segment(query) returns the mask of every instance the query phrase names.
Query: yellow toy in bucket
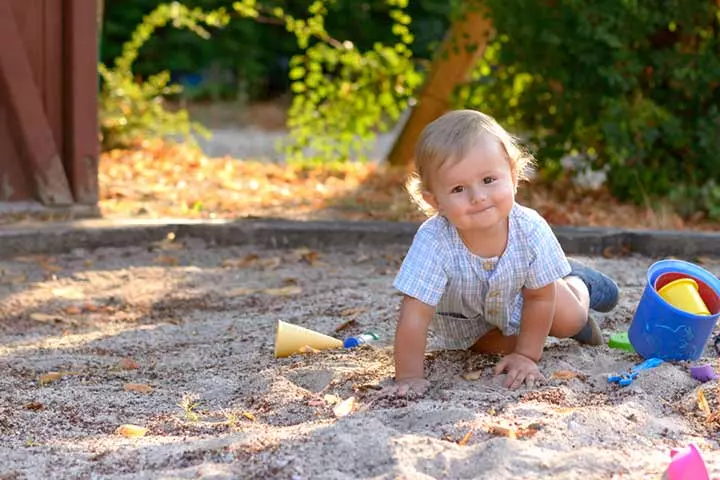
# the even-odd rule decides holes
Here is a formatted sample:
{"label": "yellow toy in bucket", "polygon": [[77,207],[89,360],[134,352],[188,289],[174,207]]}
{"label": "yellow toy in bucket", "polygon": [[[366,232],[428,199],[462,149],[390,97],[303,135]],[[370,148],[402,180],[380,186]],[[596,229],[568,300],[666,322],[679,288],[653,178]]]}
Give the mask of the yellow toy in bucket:
{"label": "yellow toy in bucket", "polygon": [[658,290],[658,294],[666,301],[677,308],[686,312],[698,315],[710,315],[708,308],[699,293],[698,285],[696,281],[690,278],[680,278],[665,285]]}

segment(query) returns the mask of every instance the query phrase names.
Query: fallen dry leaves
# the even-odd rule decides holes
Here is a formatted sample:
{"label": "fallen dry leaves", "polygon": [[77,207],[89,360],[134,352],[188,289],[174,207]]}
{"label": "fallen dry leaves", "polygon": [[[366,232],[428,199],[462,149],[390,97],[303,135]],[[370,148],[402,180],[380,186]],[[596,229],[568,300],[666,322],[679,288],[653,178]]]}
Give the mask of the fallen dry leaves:
{"label": "fallen dry leaves", "polygon": [[565,380],[569,380],[578,377],[578,373],[576,372],[564,370],[560,370],[553,373],[551,377],[553,379]]}
{"label": "fallen dry leaves", "polygon": [[162,255],[160,256],[159,256],[154,259],[154,263],[161,265],[170,266],[178,266],[179,264],[179,259],[176,257],[168,255]]}
{"label": "fallen dry leaves", "polygon": [[121,436],[128,438],[132,438],[143,437],[147,432],[147,428],[135,425],[129,424],[125,424],[118,427],[115,431],[115,433]]}
{"label": "fallen dry leaves", "polygon": [[[706,428],[711,432],[715,432],[720,431],[720,382],[713,388],[698,387],[696,394],[696,400],[697,410],[689,412],[695,419],[699,421],[699,424]],[[698,410],[700,414],[698,415]]]}
{"label": "fallen dry leaves", "polygon": [[487,427],[487,432],[493,435],[502,436],[514,439],[523,439],[532,438],[542,427],[542,425],[538,423],[533,423],[526,426],[504,425],[494,425]]}
{"label": "fallen dry leaves", "polygon": [[[102,154],[99,167],[100,205],[103,215],[111,217],[176,217],[209,218],[276,217],[300,219],[391,220],[418,221],[424,218],[409,199],[404,187],[407,171],[403,168],[385,168],[374,163],[362,164],[356,163],[327,165],[314,167],[290,166],[229,158],[209,158],[193,148],[149,140],[138,149],[108,151]],[[586,191],[565,180],[547,182],[539,179],[518,189],[518,201],[536,209],[552,224],[563,225],[677,229],[720,230],[720,223],[704,222],[698,215],[685,221],[666,207],[651,209],[645,206],[624,204],[613,198],[607,190]],[[48,261],[47,270],[52,271],[57,268]],[[605,253],[615,256],[623,252],[619,250]]]}
{"label": "fallen dry leaves", "polygon": [[355,398],[356,397],[352,396],[334,406],[333,411],[334,415],[339,418],[349,415],[352,411],[355,405]]}
{"label": "fallen dry leaves", "polygon": [[289,296],[296,295],[302,292],[302,288],[295,286],[286,286],[288,287],[274,288],[268,288],[261,291],[269,295],[280,296]]}
{"label": "fallen dry leaves", "polygon": [[[492,424],[483,426],[478,430],[483,430],[489,434],[495,436],[501,436],[513,439],[525,439],[532,438],[544,426],[540,423],[533,423],[526,425],[518,425],[513,422],[500,420],[494,420]],[[467,445],[476,431],[472,428],[460,438],[456,440],[451,436],[447,435],[443,438],[448,441],[456,443],[461,446]]]}
{"label": "fallen dry leaves", "polygon": [[463,374],[462,373],[462,378],[468,381],[475,381],[480,379],[483,375],[483,370],[474,370],[476,371],[467,372]]}
{"label": "fallen dry leaves", "polygon": [[39,384],[42,386],[58,381],[68,374],[68,372],[48,372],[48,373],[40,375],[38,379]]}
{"label": "fallen dry leaves", "polygon": [[40,312],[34,312],[29,315],[30,319],[37,322],[44,323],[59,323],[64,320],[62,316],[58,315],[48,314]]}
{"label": "fallen dry leaves", "polygon": [[221,262],[221,268],[254,268],[269,271],[279,268],[285,261],[282,257],[274,257],[262,258],[255,254],[252,253],[238,259],[226,259]]}
{"label": "fallen dry leaves", "polygon": [[712,414],[707,400],[705,396],[703,388],[699,388],[697,392],[698,400],[698,406],[703,413],[709,418]]}
{"label": "fallen dry leaves", "polygon": [[341,332],[349,328],[357,323],[356,319],[355,318],[351,318],[351,319],[345,321],[338,325],[334,330],[336,332]]}
{"label": "fallen dry leaves", "polygon": [[273,296],[293,296],[302,293],[302,288],[297,286],[288,286],[284,287],[275,288],[255,289],[243,287],[234,289],[229,292],[229,296],[241,296],[262,293]]}
{"label": "fallen dry leaves", "polygon": [[119,363],[119,367],[123,370],[134,370],[139,369],[139,365],[133,360],[129,358],[122,358]]}
{"label": "fallen dry leaves", "polygon": [[129,383],[124,385],[124,390],[130,392],[140,393],[145,394],[150,393],[154,390],[150,385],[142,384]]}
{"label": "fallen dry leaves", "polygon": [[367,311],[367,308],[361,307],[357,307],[355,308],[351,308],[345,309],[340,312],[340,316],[345,317],[353,317],[353,318]]}
{"label": "fallen dry leaves", "polygon": [[321,256],[319,252],[303,247],[304,248],[295,249],[292,253],[298,261],[304,262],[308,264],[313,266],[317,266],[322,264],[319,260]]}
{"label": "fallen dry leaves", "polygon": [[[405,172],[393,176],[393,189],[384,188],[388,178],[371,165],[353,164],[309,168],[300,166],[288,166],[229,158],[208,158],[190,147],[157,142],[145,142],[141,149],[111,151],[102,154],[99,174],[101,209],[106,216],[121,216],[217,218],[232,218],[248,216],[268,216],[302,218],[319,218],[318,212],[334,208],[343,213],[343,218],[403,218],[414,210],[402,188]],[[377,184],[377,188],[367,190],[360,188],[368,183]],[[394,212],[388,212],[388,204]]]}
{"label": "fallen dry leaves", "polygon": [[249,254],[244,257],[240,259],[226,259],[222,261],[221,266],[223,268],[244,268],[249,267],[256,263],[259,259],[258,255],[254,254]]}
{"label": "fallen dry leaves", "polygon": [[472,436],[473,432],[474,431],[470,430],[457,442],[459,444],[457,445],[463,446],[467,444]]}
{"label": "fallen dry leaves", "polygon": [[28,403],[23,407],[28,410],[35,411],[44,410],[45,408],[44,404],[41,403],[41,402],[33,401]]}
{"label": "fallen dry leaves", "polygon": [[70,306],[65,307],[63,311],[67,314],[70,315],[78,315],[82,312],[81,308],[74,305],[70,305]]}
{"label": "fallen dry leaves", "polygon": [[233,289],[228,292],[229,297],[230,296],[241,296],[250,295],[258,292],[260,290],[256,289],[248,288],[244,287],[240,287],[240,288]]}

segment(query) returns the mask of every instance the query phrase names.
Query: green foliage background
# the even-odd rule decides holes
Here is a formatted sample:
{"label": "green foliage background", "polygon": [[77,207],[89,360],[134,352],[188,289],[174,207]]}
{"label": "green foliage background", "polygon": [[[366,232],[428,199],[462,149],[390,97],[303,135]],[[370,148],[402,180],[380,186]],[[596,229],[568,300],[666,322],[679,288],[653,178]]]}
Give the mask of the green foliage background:
{"label": "green foliage background", "polygon": [[[454,106],[478,108],[496,117],[508,129],[522,136],[536,152],[544,175],[551,176],[561,173],[560,159],[567,155],[584,156],[594,168],[606,170],[612,191],[619,197],[645,203],[659,197],[669,198],[681,213],[689,214],[700,210],[720,220],[720,14],[717,2],[708,0],[484,0],[496,29],[487,51],[468,83],[458,89]],[[261,98],[274,88],[294,92],[289,124],[295,142],[286,152],[301,158],[311,146],[318,159],[346,159],[377,132],[389,129],[421,85],[422,76],[457,7],[471,2],[428,0],[297,0],[257,1],[185,0],[184,5],[210,11],[224,7],[230,19],[221,26],[207,25],[212,40],[198,39],[196,29],[158,28],[129,70],[122,73],[124,82],[132,81],[132,73],[145,77],[162,69],[191,73],[216,65],[237,73],[237,85],[210,86],[215,92],[195,91],[196,96],[235,97],[240,90],[251,98]],[[107,0],[101,58],[108,63],[120,53],[119,46],[147,13],[159,4],[156,0]],[[148,94],[139,92],[138,109],[146,111],[142,103],[163,96],[168,77],[154,77],[161,80]]]}
{"label": "green foliage background", "polygon": [[[242,93],[252,99],[263,98],[282,89],[289,90],[287,62],[295,55],[303,53],[294,34],[286,30],[281,20],[265,14],[263,19],[243,18],[232,11],[233,0],[184,0],[180,3],[191,9],[199,8],[207,12],[225,7],[231,14],[232,20],[222,28],[208,29],[212,37],[212,41],[204,41],[191,31],[171,28],[159,29],[142,49],[133,69],[138,74],[145,76],[164,70],[175,72],[194,73],[214,66],[234,72],[242,81],[242,85],[217,84],[185,93],[198,98],[236,98],[239,88],[248,90]],[[391,46],[395,41],[389,12],[393,7],[385,0],[335,0],[327,2],[328,10],[325,20],[325,27],[329,35],[340,40],[351,40],[360,51],[371,50],[376,42]],[[107,65],[121,53],[122,45],[145,16],[163,2],[159,0],[106,0],[100,60]],[[442,38],[449,24],[450,2],[439,0],[415,0],[408,2],[406,12],[413,20],[413,34],[412,53],[416,60],[429,59],[436,45]],[[282,8],[284,12],[299,18],[305,16],[313,0],[267,0],[258,3],[259,7]]]}
{"label": "green foliage background", "polygon": [[457,103],[479,108],[489,112],[514,131],[527,133],[548,173],[558,171],[558,159],[567,154],[586,154],[596,168],[606,168],[613,193],[622,198],[642,202],[653,196],[669,196],[683,214],[703,210],[720,219],[720,30],[718,5],[714,1],[648,0],[547,0],[487,0],[498,35],[475,73],[474,81],[460,92]]}

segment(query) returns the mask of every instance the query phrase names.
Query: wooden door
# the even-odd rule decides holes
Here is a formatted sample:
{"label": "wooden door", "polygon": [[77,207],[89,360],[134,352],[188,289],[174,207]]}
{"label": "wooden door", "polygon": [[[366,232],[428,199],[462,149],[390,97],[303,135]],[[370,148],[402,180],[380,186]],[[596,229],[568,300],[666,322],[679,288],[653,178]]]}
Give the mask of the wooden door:
{"label": "wooden door", "polygon": [[0,0],[0,202],[35,201],[47,206],[64,206],[76,203],[97,203],[97,167],[98,149],[97,126],[97,53],[95,3],[82,0]]}

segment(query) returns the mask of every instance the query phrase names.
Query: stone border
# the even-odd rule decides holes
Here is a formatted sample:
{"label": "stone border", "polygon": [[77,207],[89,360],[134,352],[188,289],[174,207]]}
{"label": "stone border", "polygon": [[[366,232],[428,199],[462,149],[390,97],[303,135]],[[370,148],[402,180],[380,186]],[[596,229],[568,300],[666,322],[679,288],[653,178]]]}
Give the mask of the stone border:
{"label": "stone border", "polygon": [[[370,247],[391,244],[409,245],[418,223],[367,221],[297,221],[277,219],[209,220],[119,220],[93,219],[19,226],[15,225],[0,227],[0,257],[36,254],[59,254],[77,248],[93,249],[101,247],[119,247],[146,244],[162,240],[172,231],[177,239],[198,238],[216,245],[240,245],[253,244],[265,247],[297,247],[320,248],[329,246],[348,247]],[[553,228],[567,254],[615,256],[630,253],[635,253],[651,257],[674,257],[691,258],[701,256],[720,256],[720,233],[613,229],[563,226]]]}

